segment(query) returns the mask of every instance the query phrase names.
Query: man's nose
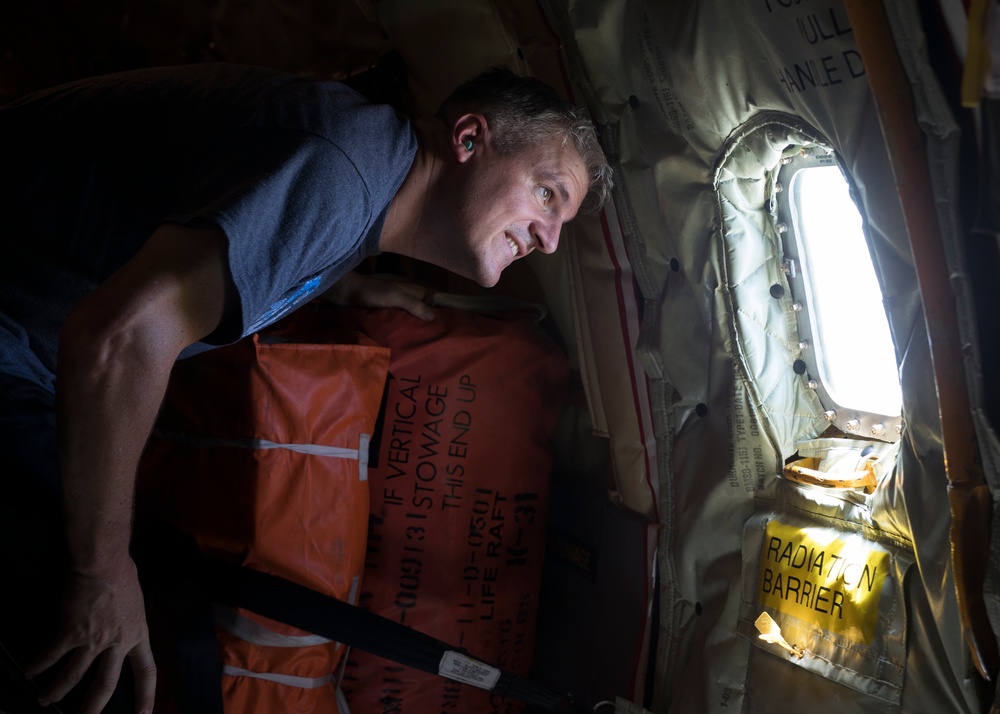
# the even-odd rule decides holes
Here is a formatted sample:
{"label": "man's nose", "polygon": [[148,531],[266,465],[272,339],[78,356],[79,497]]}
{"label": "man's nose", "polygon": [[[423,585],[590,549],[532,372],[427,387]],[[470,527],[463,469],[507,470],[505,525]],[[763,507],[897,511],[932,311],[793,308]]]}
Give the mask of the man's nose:
{"label": "man's nose", "polygon": [[547,221],[533,224],[530,230],[536,248],[542,252],[547,254],[551,254],[557,249],[562,225],[559,221]]}

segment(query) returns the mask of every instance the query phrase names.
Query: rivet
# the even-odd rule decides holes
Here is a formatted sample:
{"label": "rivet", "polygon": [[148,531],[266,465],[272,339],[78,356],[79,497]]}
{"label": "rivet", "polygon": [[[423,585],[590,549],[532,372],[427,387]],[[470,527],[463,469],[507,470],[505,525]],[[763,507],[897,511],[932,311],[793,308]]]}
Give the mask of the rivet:
{"label": "rivet", "polygon": [[810,347],[810,342],[806,340],[798,342],[798,347],[801,352],[802,351],[808,350]]}
{"label": "rivet", "polygon": [[797,301],[793,301],[795,302],[792,302],[790,307],[793,312],[797,312],[801,311],[803,308],[803,304]]}
{"label": "rivet", "polygon": [[775,229],[778,234],[782,234],[788,231],[786,223],[779,223],[775,225]]}
{"label": "rivet", "polygon": [[812,380],[808,380],[806,385],[809,389],[814,390],[816,390],[819,386],[817,381],[810,379]]}
{"label": "rivet", "polygon": [[781,193],[783,190],[783,185],[780,183],[776,183],[774,187],[774,192],[777,193]]}
{"label": "rivet", "polygon": [[836,420],[837,416],[836,411],[832,410],[826,410],[823,414],[823,416],[827,421],[832,422]]}
{"label": "rivet", "polygon": [[872,436],[882,436],[885,432],[885,428],[884,424],[879,423],[872,426],[870,431]]}
{"label": "rivet", "polygon": [[845,426],[848,431],[858,431],[860,428],[860,421],[856,419],[852,419],[847,422]]}
{"label": "rivet", "polygon": [[791,163],[793,159],[793,157],[784,157],[780,160],[781,165],[787,165]]}

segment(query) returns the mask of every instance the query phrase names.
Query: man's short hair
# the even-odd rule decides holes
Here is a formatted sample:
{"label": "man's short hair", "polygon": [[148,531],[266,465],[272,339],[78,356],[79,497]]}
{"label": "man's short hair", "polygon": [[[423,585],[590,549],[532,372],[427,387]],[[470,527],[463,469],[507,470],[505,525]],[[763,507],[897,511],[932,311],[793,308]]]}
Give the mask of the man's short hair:
{"label": "man's short hair", "polygon": [[498,67],[487,71],[459,86],[444,102],[438,110],[438,116],[451,126],[461,115],[468,113],[484,114],[490,128],[494,148],[500,153],[509,155],[540,146],[554,137],[561,136],[564,143],[570,140],[585,163],[589,180],[588,207],[597,210],[604,203],[612,186],[611,169],[598,142],[594,125],[584,111],[562,98],[548,85],[534,78],[518,76],[506,68]]}

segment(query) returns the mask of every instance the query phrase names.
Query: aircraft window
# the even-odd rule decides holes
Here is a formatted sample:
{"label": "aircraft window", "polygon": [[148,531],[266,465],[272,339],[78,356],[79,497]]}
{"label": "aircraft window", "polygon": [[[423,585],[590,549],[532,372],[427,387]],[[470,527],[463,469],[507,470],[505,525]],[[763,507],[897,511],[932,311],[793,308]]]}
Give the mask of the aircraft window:
{"label": "aircraft window", "polygon": [[756,404],[770,439],[783,454],[793,454],[804,440],[822,435],[831,426],[849,435],[896,442],[903,433],[897,363],[887,324],[886,312],[869,249],[862,206],[852,204],[851,180],[825,138],[793,116],[766,112],[733,133],[720,153],[712,175],[718,201],[720,296],[733,337],[734,366]]}
{"label": "aircraft window", "polygon": [[825,405],[835,407],[827,416],[846,432],[869,431],[874,437],[897,438],[888,429],[896,427],[901,410],[901,393],[896,358],[880,289],[862,228],[862,219],[850,193],[848,184],[832,156],[819,148],[787,162],[778,175],[778,182],[787,188],[777,194],[779,219],[788,218],[783,241],[787,256],[786,271],[797,311],[800,335],[810,335],[810,343],[802,342],[803,357],[809,370],[810,386],[817,388]]}

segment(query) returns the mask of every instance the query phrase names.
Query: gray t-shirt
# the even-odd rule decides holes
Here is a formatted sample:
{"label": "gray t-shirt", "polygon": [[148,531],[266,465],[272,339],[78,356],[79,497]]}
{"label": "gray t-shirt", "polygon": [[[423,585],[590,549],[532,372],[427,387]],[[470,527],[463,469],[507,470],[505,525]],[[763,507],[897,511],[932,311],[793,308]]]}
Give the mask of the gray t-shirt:
{"label": "gray t-shirt", "polygon": [[370,104],[345,85],[304,79],[272,70],[233,65],[210,64],[121,73],[61,86],[18,101],[0,110],[0,241],[6,257],[0,262],[0,370],[52,386],[60,325],[75,303],[134,255],[157,226],[169,222],[219,227],[228,238],[228,268],[237,299],[217,330],[182,356],[250,334],[316,295],[367,256],[378,252],[378,241],[387,208],[411,166],[417,146],[411,125],[390,107]]}

